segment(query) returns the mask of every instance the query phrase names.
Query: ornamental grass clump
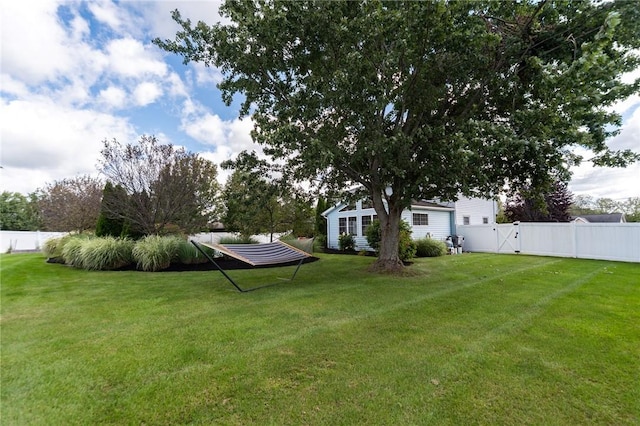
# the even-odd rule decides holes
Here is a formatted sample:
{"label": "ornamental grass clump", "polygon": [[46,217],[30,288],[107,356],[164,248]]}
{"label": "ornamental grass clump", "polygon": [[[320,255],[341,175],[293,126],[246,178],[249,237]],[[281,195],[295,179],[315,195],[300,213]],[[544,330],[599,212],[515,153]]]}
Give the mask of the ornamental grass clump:
{"label": "ornamental grass clump", "polygon": [[416,245],[416,257],[435,257],[442,256],[446,254],[447,250],[446,244],[444,242],[428,238],[423,238],[415,241]]}
{"label": "ornamental grass clump", "polygon": [[134,244],[130,239],[117,238],[109,236],[109,237],[96,238],[84,241],[80,246],[79,255],[82,267],[88,270],[112,270],[122,268],[133,262],[132,251]]}
{"label": "ornamental grass clump", "polygon": [[64,246],[69,240],[73,238],[77,238],[77,235],[69,234],[61,237],[55,238],[51,238],[45,241],[43,248],[43,254],[47,257],[51,259],[58,258],[62,259],[62,253]]}
{"label": "ornamental grass clump", "polygon": [[132,253],[138,269],[145,271],[159,271],[168,268],[173,260],[178,259],[178,252],[180,244],[182,240],[178,237],[174,236],[165,236],[149,235],[138,241],[134,247]]}
{"label": "ornamental grass clump", "polygon": [[256,244],[260,243],[257,240],[250,236],[230,236],[228,237],[224,237],[220,239],[218,243],[221,244]]}
{"label": "ornamental grass clump", "polygon": [[[193,244],[186,240],[180,239],[177,248],[177,256],[180,262],[185,265],[206,263],[208,260]],[[212,252],[210,253],[213,257],[213,252],[206,247],[201,247],[203,250]]]}
{"label": "ornamental grass clump", "polygon": [[84,268],[82,253],[82,246],[94,237],[83,235],[75,235],[64,242],[62,249],[62,256],[64,263],[77,268]]}

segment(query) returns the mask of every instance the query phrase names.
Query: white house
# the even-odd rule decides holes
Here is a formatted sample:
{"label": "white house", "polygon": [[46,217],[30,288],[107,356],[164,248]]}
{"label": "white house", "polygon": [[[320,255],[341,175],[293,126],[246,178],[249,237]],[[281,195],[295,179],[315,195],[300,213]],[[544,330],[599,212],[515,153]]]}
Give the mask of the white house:
{"label": "white house", "polygon": [[[445,240],[447,236],[456,235],[456,225],[469,225],[494,224],[497,211],[497,203],[493,200],[461,197],[458,201],[454,202],[420,201],[414,202],[411,207],[402,213],[402,219],[411,225],[413,240],[427,237],[439,240]],[[339,249],[338,238],[340,234],[347,233],[353,235],[356,243],[356,250],[365,250],[369,249],[366,238],[366,229],[377,216],[371,203],[363,200],[352,204],[340,203],[326,210],[321,215],[327,219],[327,248]]]}

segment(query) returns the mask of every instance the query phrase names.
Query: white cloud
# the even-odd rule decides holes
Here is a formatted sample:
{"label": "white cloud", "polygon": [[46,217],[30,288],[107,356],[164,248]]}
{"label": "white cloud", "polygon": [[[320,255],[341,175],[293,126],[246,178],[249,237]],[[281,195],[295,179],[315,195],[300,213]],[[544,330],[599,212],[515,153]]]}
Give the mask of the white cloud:
{"label": "white cloud", "polygon": [[12,77],[12,76],[6,73],[0,73],[0,90],[4,93],[10,95],[19,97],[28,95],[29,91],[28,87],[21,81]]}
{"label": "white cloud", "polygon": [[168,92],[171,96],[178,97],[188,97],[188,92],[186,87],[180,76],[176,72],[171,72],[167,78],[166,83],[169,87]]}
{"label": "white cloud", "polygon": [[109,59],[110,69],[117,74],[127,77],[139,77],[146,74],[158,76],[164,76],[167,72],[167,65],[138,40],[131,38],[120,38],[109,42],[106,48],[109,55]]}
{"label": "white cloud", "polygon": [[[250,133],[253,128],[253,121],[249,118],[228,121],[222,120],[217,114],[205,113],[196,118],[187,118],[183,119],[182,129],[190,136],[205,145],[212,146],[213,149],[198,153],[203,157],[213,162],[219,166],[223,161],[235,158],[241,151],[256,151],[259,157],[265,158],[261,147],[252,140]],[[223,185],[232,172],[218,168],[218,181]],[[199,111],[197,104],[189,103],[193,111]]]}
{"label": "white cloud", "polygon": [[210,85],[214,86],[223,81],[223,76],[222,72],[218,69],[214,67],[208,67],[200,63],[191,63],[190,66],[195,70],[196,76],[196,81],[199,85],[203,86]]}
{"label": "white cloud", "polygon": [[123,20],[121,19],[119,11],[116,5],[110,1],[97,1],[88,2],[88,8],[96,20],[109,26],[112,30],[117,31],[121,30],[123,25]]}
{"label": "white cloud", "polygon": [[21,80],[28,84],[37,84],[47,80],[52,81],[56,80],[62,75],[67,74],[72,67],[73,61],[72,51],[68,49],[66,32],[58,25],[56,14],[58,6],[56,1],[3,1],[1,14],[2,64],[3,71],[14,76],[20,76]]}
{"label": "white cloud", "polygon": [[27,193],[32,191],[48,182],[74,176],[78,174],[95,174],[102,140],[114,138],[124,141],[135,140],[137,135],[127,120],[91,110],[83,110],[68,108],[46,99],[38,100],[1,102],[0,114],[3,118],[0,136],[2,143],[2,190],[6,190]]}
{"label": "white cloud", "polygon": [[197,118],[187,119],[183,120],[182,128],[187,134],[196,140],[206,145],[216,145],[216,152],[224,155],[223,160],[244,150],[260,150],[260,146],[253,142],[250,133],[253,127],[253,123],[250,118],[240,119],[235,119],[231,121],[225,121],[215,114],[207,113]]}
{"label": "white cloud", "polygon": [[162,89],[156,84],[152,82],[143,82],[138,85],[135,89],[133,95],[135,100],[135,104],[139,106],[145,106],[152,103],[162,95]]}
{"label": "white cloud", "polygon": [[[574,174],[568,188],[576,195],[582,194],[600,198],[624,199],[629,197],[640,196],[640,163],[636,163],[624,168],[607,168],[599,167],[595,168],[588,161],[572,170]],[[640,152],[640,107],[636,107],[635,111],[625,122],[619,135],[611,139],[608,146],[615,150],[631,149],[636,152]],[[581,154],[588,154],[583,150]]]}
{"label": "white cloud", "polygon": [[109,86],[109,87],[100,91],[98,97],[100,103],[105,105],[109,109],[115,109],[122,108],[125,106],[127,94],[123,89],[119,87]]}
{"label": "white cloud", "polygon": [[171,17],[171,12],[176,9],[179,10],[183,19],[190,19],[193,24],[202,21],[210,25],[214,24],[221,21],[218,11],[223,0],[199,0],[195,1],[191,0],[182,1],[178,0],[167,0],[152,2],[143,2],[135,1],[125,2],[140,13],[139,14],[146,17],[145,21],[150,25],[149,31],[155,36],[164,39],[174,39],[177,31],[181,29],[178,25]]}

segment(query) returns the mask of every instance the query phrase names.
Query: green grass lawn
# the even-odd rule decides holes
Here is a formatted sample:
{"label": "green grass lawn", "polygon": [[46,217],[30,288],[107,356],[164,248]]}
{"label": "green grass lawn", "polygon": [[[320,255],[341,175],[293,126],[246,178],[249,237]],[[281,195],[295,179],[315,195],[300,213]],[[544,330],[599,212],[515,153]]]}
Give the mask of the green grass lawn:
{"label": "green grass lawn", "polygon": [[[1,255],[1,422],[6,425],[173,424],[379,424],[398,425],[421,424],[610,424],[640,424],[640,264],[508,255],[469,254],[417,260],[411,269],[419,273],[405,278],[366,273],[371,257],[322,255],[320,261],[302,266],[295,281],[248,293],[237,293],[219,272],[88,272],[46,263],[39,254]],[[242,285],[255,285],[291,274],[292,269],[229,272]]]}

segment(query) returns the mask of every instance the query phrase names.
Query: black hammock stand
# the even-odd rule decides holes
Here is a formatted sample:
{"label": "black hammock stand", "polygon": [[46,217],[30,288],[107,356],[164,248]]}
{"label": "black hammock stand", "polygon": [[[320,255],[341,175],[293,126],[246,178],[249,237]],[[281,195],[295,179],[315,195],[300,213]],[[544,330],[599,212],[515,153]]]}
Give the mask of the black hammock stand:
{"label": "black hammock stand", "polygon": [[214,250],[255,267],[258,266],[268,266],[289,263],[298,261],[297,266],[290,279],[282,279],[288,281],[292,281],[295,277],[304,260],[312,256],[308,253],[304,251],[280,241],[262,244],[210,244],[198,242],[191,240],[196,249],[215,265],[216,267],[233,286],[240,292],[248,292],[278,284],[279,283],[271,283],[247,289],[241,288],[214,259],[210,254],[203,250],[203,246]]}

